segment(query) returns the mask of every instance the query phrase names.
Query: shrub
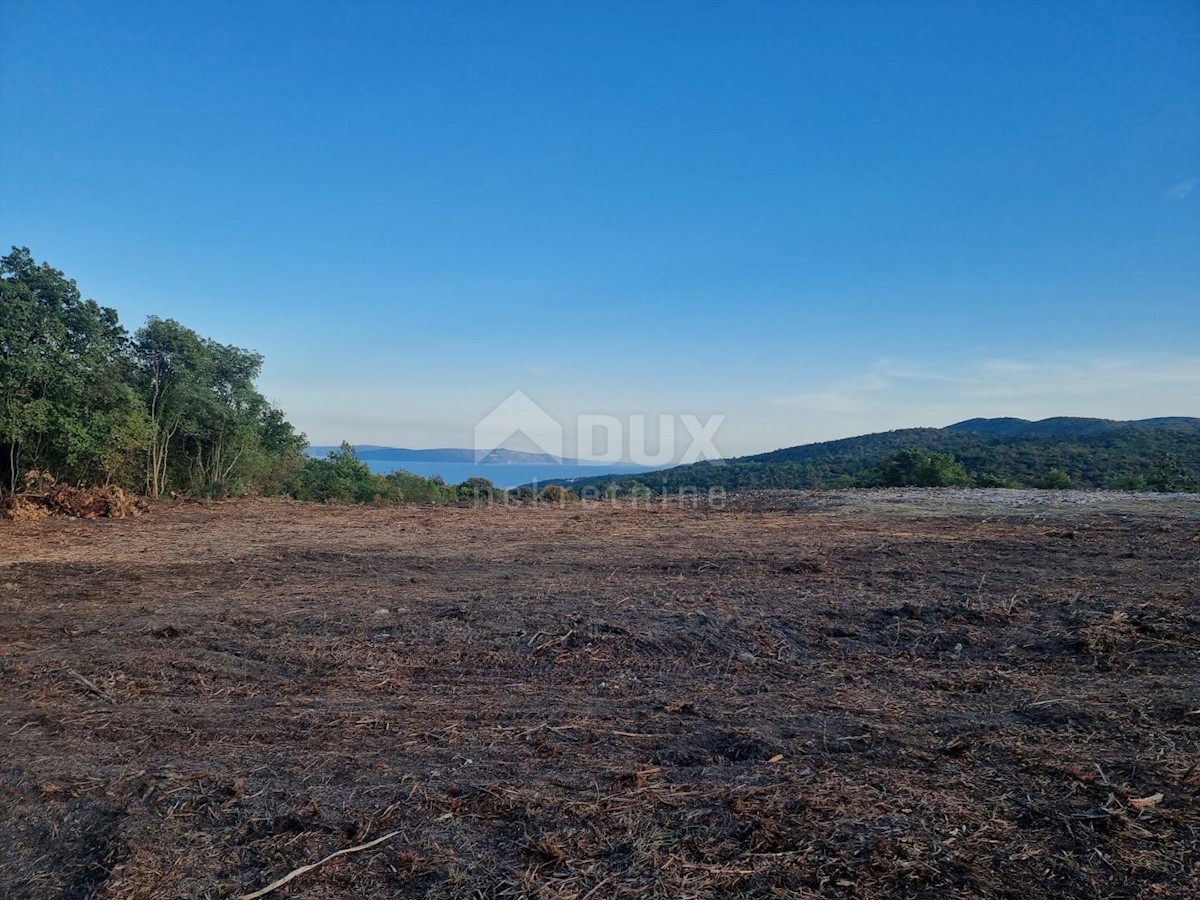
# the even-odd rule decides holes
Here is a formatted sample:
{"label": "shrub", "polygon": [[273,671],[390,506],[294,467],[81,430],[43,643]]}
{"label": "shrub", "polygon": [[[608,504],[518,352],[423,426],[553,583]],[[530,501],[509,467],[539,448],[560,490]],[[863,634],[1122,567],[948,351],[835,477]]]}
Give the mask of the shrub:
{"label": "shrub", "polygon": [[310,458],[305,460],[302,468],[291,476],[287,492],[294,499],[325,502],[381,503],[418,502],[452,502],[460,497],[460,489],[446,485],[439,477],[425,478],[406,471],[399,471],[381,475],[372,473],[367,464],[358,459],[354,447],[344,442],[339,449],[331,452],[324,458]]}
{"label": "shrub", "polygon": [[558,485],[550,485],[543,488],[538,496],[539,502],[563,505],[568,503],[577,501],[579,498],[572,492]]}
{"label": "shrub", "polygon": [[489,502],[493,500],[498,492],[493,482],[485,477],[474,476],[466,479],[458,487],[457,491],[459,500],[463,500],[477,502],[482,501]]}
{"label": "shrub", "polygon": [[1014,488],[1019,486],[1012,479],[990,473],[985,473],[975,477],[975,485],[984,488]]}
{"label": "shrub", "polygon": [[1073,487],[1074,483],[1070,476],[1064,471],[1057,468],[1053,468],[1046,473],[1038,483],[1037,486],[1044,489],[1068,489]]}
{"label": "shrub", "polygon": [[970,480],[964,468],[951,455],[929,451],[916,447],[910,447],[885,458],[878,468],[867,474],[860,482],[863,486],[905,486],[934,487],[967,485]]}
{"label": "shrub", "polygon": [[1200,478],[1185,469],[1174,456],[1168,455],[1152,470],[1146,481],[1146,486],[1151,490],[1161,492],[1192,492],[1200,490]]}
{"label": "shrub", "polygon": [[1139,491],[1145,491],[1149,489],[1146,477],[1140,474],[1125,474],[1114,479],[1111,484],[1111,487],[1118,490]]}

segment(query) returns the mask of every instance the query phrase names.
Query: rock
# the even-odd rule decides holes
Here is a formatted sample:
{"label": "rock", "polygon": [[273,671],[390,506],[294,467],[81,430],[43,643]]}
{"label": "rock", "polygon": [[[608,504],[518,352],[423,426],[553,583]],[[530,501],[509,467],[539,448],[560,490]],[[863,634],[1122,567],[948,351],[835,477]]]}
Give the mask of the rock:
{"label": "rock", "polygon": [[736,654],[736,658],[738,661],[748,665],[757,662],[757,658],[751,653],[747,651],[742,651]]}

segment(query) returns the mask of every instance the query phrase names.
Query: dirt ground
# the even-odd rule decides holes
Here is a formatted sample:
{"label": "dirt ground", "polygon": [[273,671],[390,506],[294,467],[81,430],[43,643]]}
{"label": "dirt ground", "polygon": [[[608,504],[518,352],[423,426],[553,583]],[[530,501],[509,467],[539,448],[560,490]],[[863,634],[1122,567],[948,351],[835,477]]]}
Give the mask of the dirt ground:
{"label": "dirt ground", "polygon": [[336,851],[387,838],[301,874],[270,897],[373,897],[1197,897],[1200,886],[1200,498],[1081,499],[961,492],[752,495],[720,509],[614,505],[510,508],[350,508],[263,501],[164,506],[131,520],[0,522],[0,897],[227,898],[253,892]]}

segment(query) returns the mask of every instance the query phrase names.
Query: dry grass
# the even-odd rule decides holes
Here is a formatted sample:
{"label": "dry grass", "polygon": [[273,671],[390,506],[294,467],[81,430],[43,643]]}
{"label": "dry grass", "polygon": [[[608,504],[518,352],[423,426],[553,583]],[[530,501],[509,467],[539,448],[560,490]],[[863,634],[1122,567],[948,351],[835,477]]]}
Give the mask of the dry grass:
{"label": "dry grass", "polygon": [[1200,757],[1200,525],[1195,504],[1165,503],[1122,514],[1095,509],[978,514],[964,505],[875,508],[871,503],[757,499],[725,512],[673,508],[354,509],[267,502],[166,506],[136,520],[0,522],[0,895],[16,897],[232,897],[260,889],[296,868],[395,831],[395,838],[307,871],[272,897],[959,897],[1190,897],[1198,892]]}

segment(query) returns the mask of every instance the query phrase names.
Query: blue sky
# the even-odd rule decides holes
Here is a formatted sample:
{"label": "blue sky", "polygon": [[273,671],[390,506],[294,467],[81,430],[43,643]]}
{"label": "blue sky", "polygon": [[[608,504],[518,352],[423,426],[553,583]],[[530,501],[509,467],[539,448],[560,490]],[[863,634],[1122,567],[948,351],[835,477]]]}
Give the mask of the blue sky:
{"label": "blue sky", "polygon": [[6,0],[0,22],[0,236],[62,269],[134,327],[151,312],[267,355],[262,387],[312,439],[412,446],[469,445],[472,424],[518,388],[565,421],[580,414],[725,414],[717,445],[729,455],[907,425],[940,425],[975,415],[1200,415],[1200,13],[1195,2],[919,3],[154,3]]}

